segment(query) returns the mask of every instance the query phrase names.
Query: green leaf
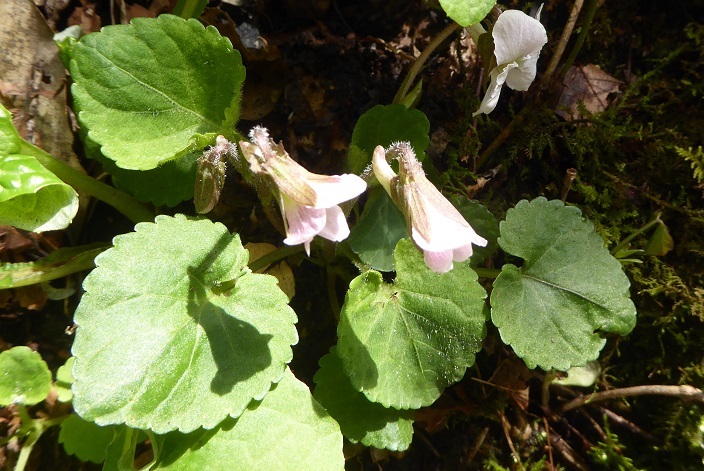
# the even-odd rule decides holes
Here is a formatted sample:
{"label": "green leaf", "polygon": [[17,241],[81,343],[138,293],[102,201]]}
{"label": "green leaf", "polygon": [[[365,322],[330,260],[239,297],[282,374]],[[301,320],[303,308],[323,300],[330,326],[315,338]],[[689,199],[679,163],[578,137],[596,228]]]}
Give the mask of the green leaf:
{"label": "green leaf", "polygon": [[398,241],[405,237],[409,237],[404,216],[396,206],[386,192],[380,187],[373,188],[357,224],[351,230],[350,235],[347,239],[352,250],[359,256],[360,260],[368,265],[373,269],[381,271],[393,271],[395,267],[393,253]]}
{"label": "green leaf", "polygon": [[10,225],[27,231],[38,232],[63,229],[68,226],[78,210],[78,196],[74,189],[64,183],[44,167],[33,157],[25,155],[15,154],[0,157],[0,225]]}
{"label": "green leaf", "polygon": [[101,463],[105,460],[108,446],[113,441],[120,426],[107,426],[103,427],[99,426],[93,422],[86,421],[76,414],[72,414],[61,423],[58,441],[63,444],[64,449],[68,455],[74,455],[82,461],[89,461],[95,463]]}
{"label": "green leaf", "polygon": [[59,55],[63,64],[66,69],[69,69],[74,46],[83,34],[82,26],[78,25],[73,25],[53,35],[53,39],[59,50]]}
{"label": "green leaf", "polygon": [[123,169],[117,166],[108,159],[98,159],[104,166],[105,170],[112,175],[112,181],[115,187],[132,195],[142,202],[150,202],[157,206],[164,206],[173,207],[181,202],[192,199],[197,165],[197,153],[189,153],[150,170],[143,171]]}
{"label": "green leaf", "polygon": [[342,435],[337,424],[313,398],[306,385],[297,380],[291,371],[287,369],[281,382],[274,386],[260,403],[252,403],[238,419],[227,419],[217,428],[211,431],[199,430],[190,434],[171,433],[163,437],[161,459],[154,469],[163,469],[171,471],[205,469],[210,471],[289,470],[343,470]]}
{"label": "green leaf", "polygon": [[481,341],[485,334],[486,308],[484,301],[487,292],[478,284],[476,273],[466,264],[457,264],[453,270],[444,274],[433,273],[425,264],[423,257],[410,240],[404,239],[397,246],[395,254],[397,277],[393,284],[384,284],[381,273],[369,271],[352,280],[342,311],[338,332],[338,352],[345,371],[355,389],[362,392],[372,401],[390,407],[403,409],[416,408],[433,403],[445,387],[461,379],[467,367],[474,365],[475,353],[481,349]]}
{"label": "green leaf", "polygon": [[649,240],[645,252],[646,255],[661,256],[665,255],[674,248],[674,242],[665,223],[661,221],[659,221],[658,225]]}
{"label": "green leaf", "polygon": [[148,170],[213,143],[218,134],[232,137],[239,112],[239,104],[245,73],[239,52],[232,49],[231,43],[212,26],[205,28],[196,19],[186,20],[170,15],[163,15],[156,19],[135,18],[130,25],[107,26],[97,33],[84,36],[74,47],[70,70],[75,82],[72,88],[81,123],[89,129],[89,138],[102,145],[102,153],[124,169]]}
{"label": "green leaf", "polygon": [[0,407],[15,403],[27,405],[33,405],[45,400],[51,389],[51,373],[39,353],[32,351],[29,347],[17,346],[0,353]]}
{"label": "green leaf", "polygon": [[605,248],[603,239],[595,232],[592,224],[581,217],[581,211],[574,207],[567,207],[560,201],[539,197],[530,202],[523,200],[507,213],[506,220],[500,224],[499,244],[505,252],[522,258],[525,262],[521,268],[508,264],[503,266],[501,273],[494,283],[491,297],[492,321],[498,328],[502,338],[531,369],[539,366],[545,370],[553,369],[566,370],[573,366],[581,366],[597,358],[605,342],[599,333],[610,332],[627,335],[636,323],[636,310],[629,296],[629,280],[623,272],[620,263]]}
{"label": "green leaf", "polygon": [[0,103],[0,157],[13,154],[16,154],[20,152],[20,143],[21,139],[14,126],[11,113]]}
{"label": "green leaf", "polygon": [[413,434],[413,410],[400,410],[384,407],[377,403],[371,402],[361,393],[354,389],[349,379],[343,372],[342,363],[333,347],[330,352],[320,360],[320,369],[315,375],[314,380],[317,385],[314,392],[314,397],[331,415],[338,422],[344,436],[354,443],[360,442],[366,446],[372,446],[378,449],[388,449],[394,451],[406,450],[410,445]]}
{"label": "green leaf", "polygon": [[464,27],[478,23],[484,19],[496,3],[496,0],[440,0],[440,5],[449,17]]}
{"label": "green leaf", "polygon": [[143,435],[140,431],[123,426],[120,427],[116,427],[116,431],[113,439],[106,449],[105,462],[103,466],[103,471],[137,471],[134,463],[137,444],[142,440]]}
{"label": "green leaf", "polygon": [[94,258],[108,247],[101,243],[94,243],[88,245],[76,247],[59,248],[45,258],[34,262],[16,263],[6,263],[0,264],[0,289],[13,288],[40,283],[63,277],[73,273],[94,267]]}
{"label": "green leaf", "polygon": [[73,398],[73,394],[71,390],[71,386],[74,381],[71,371],[76,357],[71,356],[65,363],[65,364],[58,368],[56,374],[56,379],[54,385],[57,395],[57,399],[61,402],[70,402]]}
{"label": "green leaf", "polygon": [[478,202],[473,200],[469,200],[464,196],[452,197],[452,203],[477,233],[488,241],[487,247],[473,246],[473,253],[470,260],[472,266],[475,266],[482,262],[494,253],[498,249],[499,223],[486,207]]}
{"label": "green leaf", "polygon": [[372,156],[375,147],[379,145],[386,147],[397,141],[406,141],[410,142],[419,160],[423,160],[425,150],[430,142],[429,135],[430,124],[425,114],[416,109],[410,109],[400,103],[393,105],[377,105],[360,117],[353,132],[348,158],[351,172],[359,174],[371,164]]}
{"label": "green leaf", "polygon": [[77,359],[74,368],[74,409],[83,417],[101,425],[123,423],[131,427],[163,433],[172,430],[191,431],[199,427],[212,428],[228,416],[238,417],[252,398],[261,399],[275,382],[279,381],[292,355],[291,345],[297,342],[296,317],[274,277],[251,273],[247,265],[248,253],[242,246],[238,235],[231,235],[222,224],[179,216],[158,216],[155,223],[139,223],[135,232],[115,237],[113,247],[96,258],[97,267],[84,281],[85,293],[75,314],[78,327],[72,352]]}

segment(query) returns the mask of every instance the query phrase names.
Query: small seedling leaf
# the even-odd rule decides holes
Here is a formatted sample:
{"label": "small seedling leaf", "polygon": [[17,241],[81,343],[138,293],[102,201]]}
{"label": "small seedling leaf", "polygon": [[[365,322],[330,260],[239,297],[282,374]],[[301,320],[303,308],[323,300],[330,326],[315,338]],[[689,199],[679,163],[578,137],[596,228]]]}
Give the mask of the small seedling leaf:
{"label": "small seedling leaf", "polygon": [[12,404],[34,405],[44,400],[51,390],[52,377],[47,365],[38,353],[25,346],[17,346],[0,353],[0,407]]}
{"label": "small seedling leaf", "polygon": [[440,0],[440,5],[449,17],[464,27],[478,23],[484,19],[496,3],[496,0]]}

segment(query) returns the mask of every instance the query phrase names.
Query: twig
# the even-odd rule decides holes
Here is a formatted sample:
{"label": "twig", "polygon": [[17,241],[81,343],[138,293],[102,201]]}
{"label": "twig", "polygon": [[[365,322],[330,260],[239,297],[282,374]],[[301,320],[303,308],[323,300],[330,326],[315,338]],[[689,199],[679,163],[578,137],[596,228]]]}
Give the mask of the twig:
{"label": "twig", "polygon": [[573,182],[577,174],[577,170],[573,168],[568,168],[565,172],[565,176],[563,182],[563,186],[561,195],[561,199],[564,204]]}
{"label": "twig", "polygon": [[580,396],[565,404],[560,411],[565,412],[580,407],[586,404],[611,399],[645,395],[654,395],[675,396],[704,403],[704,391],[689,385],[642,385],[633,387],[623,388],[599,392],[588,395]]}
{"label": "twig", "polygon": [[432,444],[430,440],[425,436],[426,435],[419,430],[417,432],[417,436],[426,444],[433,455],[438,459],[441,455],[438,451]]}
{"label": "twig", "polygon": [[606,416],[610,421],[617,425],[624,427],[633,433],[641,436],[652,443],[659,443],[660,441],[658,438],[619,415],[608,409],[603,407],[594,405],[593,407],[598,410],[601,414]]}
{"label": "twig", "polygon": [[502,411],[500,414],[501,424],[509,447],[513,455],[514,459],[517,464],[519,469],[523,470],[524,468],[520,459],[520,455],[517,452],[510,436],[508,420],[507,420],[505,415]]}
{"label": "twig", "polygon": [[565,461],[575,468],[581,471],[588,471],[589,469],[585,462],[581,459],[571,446],[564,441],[559,435],[550,435],[550,442],[553,448],[558,451]]}
{"label": "twig", "polygon": [[555,469],[552,450],[553,449],[550,438],[551,438],[550,433],[550,427],[548,422],[547,417],[543,416],[543,423],[547,437],[548,457],[549,457],[550,469]]}
{"label": "twig", "polygon": [[574,46],[561,70],[561,75],[565,75],[567,71],[574,61],[584,43],[588,33],[596,11],[599,5],[598,0],[589,0],[586,16],[579,35]]}
{"label": "twig", "polygon": [[542,81],[545,84],[549,83],[558,63],[562,57],[564,51],[572,33],[578,17],[583,6],[584,0],[575,0],[567,22],[548,66],[543,76]]}
{"label": "twig", "polygon": [[533,104],[531,103],[523,107],[519,113],[512,120],[491,143],[481,154],[477,160],[476,167],[480,170],[492,154],[505,142],[512,133],[515,127],[521,123],[533,110]]}
{"label": "twig", "polygon": [[638,192],[644,197],[656,203],[661,206],[686,215],[693,218],[700,218],[704,217],[704,211],[700,210],[693,210],[672,204],[655,196],[653,196],[648,193],[642,188],[627,182],[617,176],[605,171],[601,171],[604,175],[616,183]]}
{"label": "twig", "polygon": [[481,431],[467,457],[466,465],[468,466],[473,460],[484,442],[489,431],[489,427],[487,426]]}

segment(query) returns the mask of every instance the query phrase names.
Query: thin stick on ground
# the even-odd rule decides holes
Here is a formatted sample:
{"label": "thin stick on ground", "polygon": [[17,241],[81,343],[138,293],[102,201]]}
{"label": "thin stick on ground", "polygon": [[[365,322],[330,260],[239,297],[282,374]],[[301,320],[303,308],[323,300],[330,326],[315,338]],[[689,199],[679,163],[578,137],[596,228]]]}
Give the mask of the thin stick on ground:
{"label": "thin stick on ground", "polygon": [[632,387],[604,391],[578,397],[569,402],[562,407],[560,411],[565,412],[580,407],[586,404],[612,399],[619,399],[629,397],[644,395],[656,395],[673,396],[704,403],[704,391],[689,385],[644,385]]}

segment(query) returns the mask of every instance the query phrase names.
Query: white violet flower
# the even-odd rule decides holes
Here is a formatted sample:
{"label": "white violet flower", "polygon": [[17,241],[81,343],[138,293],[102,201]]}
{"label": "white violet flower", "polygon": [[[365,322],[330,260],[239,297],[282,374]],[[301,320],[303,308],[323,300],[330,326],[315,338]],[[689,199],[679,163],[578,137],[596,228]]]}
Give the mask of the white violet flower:
{"label": "white violet flower", "polygon": [[405,216],[412,239],[416,246],[423,251],[425,263],[433,272],[444,273],[453,269],[453,262],[461,262],[466,260],[473,254],[472,244],[485,247],[488,241],[478,235],[458,211],[427,178],[409,143],[394,143],[389,149],[389,153],[399,160],[399,175],[396,175],[387,161],[385,149],[381,146],[376,147],[373,154],[373,169],[376,177]]}
{"label": "white violet flower", "polygon": [[247,160],[253,173],[266,176],[273,182],[275,192],[283,217],[286,234],[285,244],[290,245],[304,244],[306,252],[310,256],[310,243],[316,235],[337,242],[344,240],[350,233],[345,216],[338,204],[359,196],[366,188],[366,182],[356,175],[350,174],[328,176],[315,174],[308,171],[290,157],[281,144],[275,144],[265,128],[257,126],[250,131],[251,143],[244,141],[239,142],[243,155]]}
{"label": "white violet flower", "polygon": [[494,110],[498,101],[503,84],[506,83],[511,89],[519,91],[526,91],[535,78],[537,69],[537,62],[541,49],[547,42],[546,30],[539,20],[540,12],[533,18],[519,10],[508,10],[499,15],[492,31],[492,36],[494,40],[494,53],[497,65],[490,73],[490,84],[479,109],[472,116],[482,113],[487,114]]}

